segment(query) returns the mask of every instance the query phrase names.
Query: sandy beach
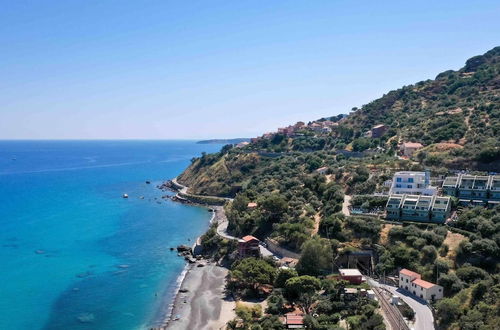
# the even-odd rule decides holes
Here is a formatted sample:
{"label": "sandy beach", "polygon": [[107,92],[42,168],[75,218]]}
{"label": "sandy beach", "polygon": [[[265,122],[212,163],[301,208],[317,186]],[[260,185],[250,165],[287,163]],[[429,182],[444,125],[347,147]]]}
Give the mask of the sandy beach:
{"label": "sandy beach", "polygon": [[[172,318],[165,327],[159,329],[203,329],[207,330],[224,329],[226,323],[235,317],[234,311],[235,303],[230,298],[226,298],[224,291],[225,280],[228,270],[213,263],[208,264],[204,261],[201,261],[202,264],[207,264],[203,267],[196,267],[200,263],[190,265],[187,273],[181,285],[180,290],[174,301],[174,305],[172,314]],[[186,290],[188,292],[180,292]]]}

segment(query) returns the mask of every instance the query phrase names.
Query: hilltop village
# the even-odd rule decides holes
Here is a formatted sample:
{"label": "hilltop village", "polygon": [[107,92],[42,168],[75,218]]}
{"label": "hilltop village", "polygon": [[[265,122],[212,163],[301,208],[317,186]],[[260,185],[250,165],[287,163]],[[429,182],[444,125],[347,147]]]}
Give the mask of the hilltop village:
{"label": "hilltop village", "polygon": [[223,215],[200,240],[202,255],[230,268],[226,284],[227,293],[237,301],[235,318],[227,324],[227,329],[272,329],[295,328],[320,329],[493,329],[499,322],[500,285],[499,281],[500,229],[500,47],[468,60],[462,70],[440,73],[435,80],[425,81],[394,91],[350,113],[287,126],[245,142],[227,145],[218,153],[199,156],[175,181],[181,198],[201,204],[217,205]]}

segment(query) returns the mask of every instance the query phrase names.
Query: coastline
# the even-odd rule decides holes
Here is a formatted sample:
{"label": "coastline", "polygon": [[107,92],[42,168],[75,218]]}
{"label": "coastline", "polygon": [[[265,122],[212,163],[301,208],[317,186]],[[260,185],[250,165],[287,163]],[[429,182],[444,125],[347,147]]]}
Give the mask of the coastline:
{"label": "coastline", "polygon": [[[165,294],[169,295],[158,314],[162,320],[159,327],[151,327],[150,329],[156,330],[179,329],[224,329],[226,323],[235,317],[235,302],[225,294],[225,280],[229,270],[209,260],[202,259],[194,263],[187,263],[176,281],[174,292]],[[195,203],[191,202],[187,203],[181,199],[171,198],[172,201],[205,208],[212,213],[210,224],[218,223],[221,218],[221,206]],[[193,244],[192,251],[200,243],[201,235]],[[182,189],[169,189],[178,192]]]}

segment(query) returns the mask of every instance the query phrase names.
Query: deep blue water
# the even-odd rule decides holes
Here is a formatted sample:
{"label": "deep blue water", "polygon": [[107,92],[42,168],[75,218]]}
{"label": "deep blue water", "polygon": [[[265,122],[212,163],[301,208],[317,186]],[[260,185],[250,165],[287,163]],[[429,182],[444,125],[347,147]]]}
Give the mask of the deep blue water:
{"label": "deep blue water", "polygon": [[[178,204],[160,199],[163,193],[154,187],[163,180],[176,176],[190,163],[190,159],[203,151],[212,152],[219,150],[220,145],[202,145],[184,141],[0,141],[0,329],[98,329],[115,330],[140,329],[156,324],[158,312],[165,304],[165,292],[169,298],[185,262],[168,248],[192,241],[207,229],[211,214],[206,209]],[[131,197],[123,200],[122,193],[126,193]]]}

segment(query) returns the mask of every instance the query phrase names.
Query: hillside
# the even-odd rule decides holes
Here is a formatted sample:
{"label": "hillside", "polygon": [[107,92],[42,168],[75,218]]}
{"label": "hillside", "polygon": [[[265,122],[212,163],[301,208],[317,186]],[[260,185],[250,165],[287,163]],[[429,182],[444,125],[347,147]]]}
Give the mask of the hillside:
{"label": "hillside", "polygon": [[[399,269],[405,268],[419,272],[424,280],[436,282],[443,287],[444,299],[432,304],[435,309],[436,329],[490,329],[499,323],[500,269],[500,207],[453,207],[457,219],[445,225],[432,223],[388,223],[382,220],[387,197],[380,193],[388,192],[387,181],[396,171],[407,170],[419,171],[430,170],[434,183],[439,184],[439,175],[446,175],[456,169],[474,172],[487,171],[500,172],[500,46],[483,55],[470,58],[463,69],[440,73],[436,78],[392,91],[346,116],[340,115],[306,123],[300,122],[253,139],[249,144],[225,145],[220,152],[191,159],[192,163],[177,179],[189,187],[191,193],[235,198],[224,206],[228,221],[228,231],[237,238],[253,234],[258,240],[272,239],[282,247],[302,254],[295,268],[290,270],[286,281],[267,280],[267,284],[286,289],[290,280],[319,280],[308,276],[319,276],[324,283],[336,268],[353,266],[347,262],[352,251],[369,251],[375,255],[373,273],[397,276]],[[311,329],[336,329],[342,316],[355,325],[367,323],[368,318],[377,323],[373,313],[361,316],[327,285],[324,293],[307,299],[312,310]],[[242,294],[250,293],[244,273],[257,268],[273,273],[274,263],[261,259],[246,258],[233,262],[229,289]],[[217,258],[236,254],[235,247],[218,237],[214,226],[202,239],[204,245],[217,252]],[[269,306],[283,306],[285,299],[278,289],[268,299]],[[418,151],[404,154],[404,142],[420,142]],[[356,215],[357,208],[369,209],[370,214]],[[289,299],[301,304],[297,296],[288,295]],[[271,309],[271,314],[282,315],[284,311]],[[369,304],[360,301],[363,311]],[[359,325],[352,329],[366,329]],[[340,285],[334,280],[331,285]]]}
{"label": "hillside", "polygon": [[[319,120],[308,124],[299,123],[252,140],[251,144],[242,148],[225,147],[222,152],[195,159],[180,177],[180,181],[190,186],[195,193],[228,196],[232,196],[247,185],[251,178],[261,174],[265,168],[280,162],[279,157],[286,155],[301,155],[302,162],[297,169],[310,174],[313,168],[327,165],[338,168],[338,159],[330,156],[337,153],[365,152],[380,147],[392,155],[397,148],[398,143],[409,141],[422,143],[425,147],[412,158],[426,168],[433,168],[441,172],[453,169],[472,169],[496,171],[500,168],[500,47],[496,47],[485,54],[468,59],[461,70],[441,72],[435,79],[421,82],[392,91],[346,116],[341,115]],[[370,139],[363,137],[364,133],[377,124],[385,124],[389,129],[383,137]],[[325,131],[316,130],[314,125],[330,123]]]}
{"label": "hillside", "polygon": [[[402,140],[420,142],[425,145],[450,142],[464,147],[453,148],[451,155],[455,163],[462,164],[471,160],[485,164],[490,163],[500,158],[499,144],[500,128],[500,47],[496,47],[483,55],[473,57],[467,61],[464,67],[457,71],[448,70],[437,75],[436,79],[424,81],[395,90],[353,112],[343,124],[357,131],[364,131],[377,124],[385,124],[394,130]],[[431,159],[430,163],[438,163],[448,157],[442,155],[435,159]]]}

